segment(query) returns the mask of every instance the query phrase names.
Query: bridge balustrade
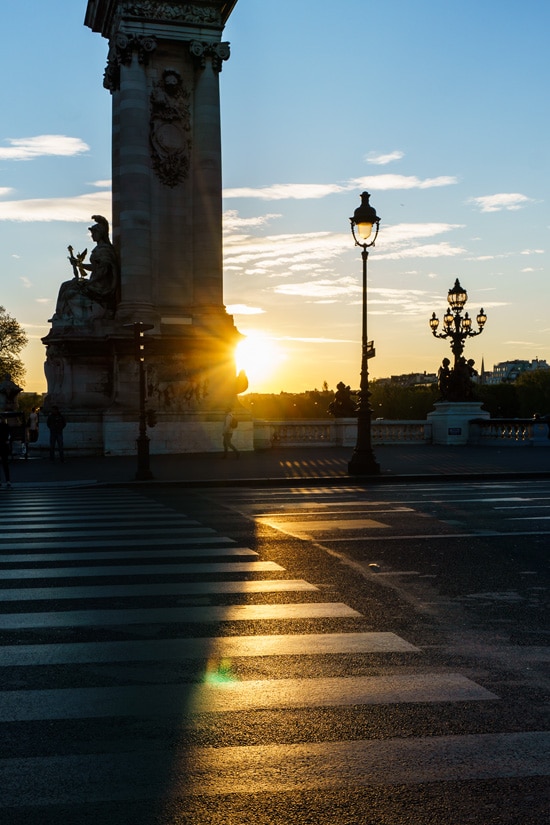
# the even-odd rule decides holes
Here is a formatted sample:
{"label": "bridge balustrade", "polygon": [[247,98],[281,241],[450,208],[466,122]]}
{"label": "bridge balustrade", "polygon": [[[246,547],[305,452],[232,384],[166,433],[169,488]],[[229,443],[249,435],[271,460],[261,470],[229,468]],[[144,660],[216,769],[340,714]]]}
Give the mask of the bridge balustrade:
{"label": "bridge balustrade", "polygon": [[[254,421],[254,441],[256,450],[274,447],[354,447],[357,433],[357,420],[353,418],[346,419],[316,420]],[[511,447],[516,446],[550,446],[549,422],[533,419],[477,419],[469,422],[468,445]],[[384,445],[432,443],[431,423],[420,420],[378,420],[371,422],[371,437],[373,445]]]}

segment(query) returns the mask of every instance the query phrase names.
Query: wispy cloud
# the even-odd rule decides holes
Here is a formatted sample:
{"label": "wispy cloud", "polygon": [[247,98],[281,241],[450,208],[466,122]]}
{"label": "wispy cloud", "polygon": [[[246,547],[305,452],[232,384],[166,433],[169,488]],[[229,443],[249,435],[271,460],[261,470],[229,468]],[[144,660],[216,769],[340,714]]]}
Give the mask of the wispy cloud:
{"label": "wispy cloud", "polygon": [[237,229],[260,227],[264,226],[274,219],[281,217],[280,213],[271,213],[264,215],[247,218],[241,218],[237,210],[225,210],[223,217],[223,228],[225,232],[233,232]]}
{"label": "wispy cloud", "polygon": [[423,239],[432,238],[463,227],[462,225],[431,222],[424,224],[397,224],[384,229],[384,244],[377,248],[377,258],[389,260],[420,258],[450,257],[464,254],[465,248],[458,246],[454,246],[445,241],[428,244],[418,242]]}
{"label": "wispy cloud", "polygon": [[265,310],[259,307],[250,306],[246,304],[233,304],[226,307],[228,314],[233,315],[257,315],[264,314]]}
{"label": "wispy cloud", "polygon": [[38,199],[0,202],[0,221],[37,222],[46,222],[55,221],[74,222],[89,221],[91,215],[96,213],[103,214],[108,218],[111,212],[111,192],[98,192],[96,193],[83,195],[72,198],[62,198]]}
{"label": "wispy cloud", "polygon": [[384,174],[386,175],[368,176],[357,178],[352,180],[346,190],[354,189],[357,187],[361,187],[375,191],[394,190],[425,189],[453,185],[458,183],[458,179],[453,176],[441,176],[433,178],[421,179],[415,176],[406,176],[394,174]]}
{"label": "wispy cloud", "polygon": [[397,224],[387,227],[382,226],[381,232],[384,238],[384,244],[407,243],[419,238],[434,237],[454,230],[463,228],[463,224],[451,224],[439,222],[432,222],[428,223],[403,223]]}
{"label": "wispy cloud", "polygon": [[8,187],[0,187],[0,197],[1,197],[5,196],[9,194],[14,190]]}
{"label": "wispy cloud", "polygon": [[331,195],[354,190],[359,187],[376,191],[391,190],[424,189],[452,185],[458,182],[456,177],[448,176],[442,176],[434,178],[421,179],[415,176],[407,176],[392,174],[384,174],[356,178],[341,184],[303,184],[299,183],[285,184],[275,184],[264,187],[247,187],[224,189],[223,196],[227,199],[236,199],[249,198],[265,200],[278,200],[291,199],[295,200],[312,199],[319,199]]}
{"label": "wispy cloud", "polygon": [[33,137],[13,138],[7,139],[8,147],[0,147],[0,160],[31,160],[43,156],[74,156],[90,150],[88,145],[82,139],[59,135],[41,135]]}
{"label": "wispy cloud", "polygon": [[520,254],[528,256],[531,255],[537,255],[544,254],[545,250],[541,249],[524,249],[526,250],[522,250]]}
{"label": "wispy cloud", "polygon": [[309,263],[310,267],[318,262],[325,263],[332,258],[340,255],[349,244],[348,235],[326,232],[316,233],[269,235],[262,237],[240,235],[227,237],[224,246],[224,259],[226,267],[235,268],[253,267],[264,272],[285,270],[294,265],[302,263]]}
{"label": "wispy cloud", "polygon": [[[227,234],[224,244],[224,264],[226,272],[281,278],[287,278],[303,271],[320,278],[332,271],[326,268],[331,262],[349,252],[350,243],[348,234],[325,232],[270,235],[260,237],[243,234]],[[460,227],[460,225],[433,222],[424,224],[403,223],[383,228],[383,240],[376,252],[378,259],[399,259],[448,257],[462,254],[464,249],[444,241],[425,244],[426,240],[435,238]]]}
{"label": "wispy cloud", "polygon": [[404,152],[397,150],[392,152],[383,154],[384,153],[378,153],[372,152],[367,155],[365,159],[368,163],[376,165],[386,165],[392,162],[400,160],[404,157]]}
{"label": "wispy cloud", "polygon": [[264,200],[275,200],[292,199],[296,200],[309,199],[318,199],[347,190],[347,188],[336,184],[275,184],[270,186],[257,188],[251,187],[247,187],[228,189],[223,190],[223,197],[227,199],[244,198],[252,198]]}
{"label": "wispy cloud", "polygon": [[290,296],[315,299],[325,299],[346,296],[352,294],[357,294],[361,292],[361,287],[357,280],[349,277],[343,277],[331,280],[327,279],[322,279],[315,281],[308,281],[300,283],[285,283],[274,288],[274,293]]}
{"label": "wispy cloud", "polygon": [[340,339],[325,337],[303,337],[281,336],[275,340],[286,341],[291,341],[303,343],[309,343],[324,344],[322,343],[336,344],[340,343],[344,344],[355,343],[354,339]]}
{"label": "wispy cloud", "polygon": [[511,211],[515,211],[523,208],[534,200],[520,193],[500,193],[498,194],[470,198],[467,202],[475,205],[482,212],[493,212],[506,210]]}
{"label": "wispy cloud", "polygon": [[412,245],[392,252],[383,253],[376,256],[381,259],[394,260],[414,258],[456,257],[454,256],[462,255],[465,251],[464,247],[454,246],[446,242],[442,242],[437,244]]}

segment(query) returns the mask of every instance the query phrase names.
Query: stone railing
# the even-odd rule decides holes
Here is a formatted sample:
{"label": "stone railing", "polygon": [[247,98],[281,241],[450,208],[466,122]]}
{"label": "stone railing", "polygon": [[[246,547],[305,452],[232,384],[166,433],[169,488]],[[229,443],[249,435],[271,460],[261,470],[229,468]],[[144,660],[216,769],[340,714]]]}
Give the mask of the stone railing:
{"label": "stone railing", "polygon": [[469,432],[469,443],[474,445],[493,446],[527,446],[531,445],[544,446],[550,446],[549,427],[547,422],[534,419],[478,419],[470,421]]}
{"label": "stone railing", "polygon": [[274,446],[324,446],[337,444],[332,421],[314,420],[294,421],[269,422],[272,429],[271,440]]}
{"label": "stone railing", "polygon": [[[355,446],[357,434],[357,418],[341,418],[322,420],[262,421],[254,421],[254,449],[267,449],[271,447],[298,447],[313,446],[318,447]],[[372,443],[380,444],[424,443],[431,440],[431,426],[424,421],[376,420],[371,423]]]}
{"label": "stone railing", "polygon": [[[318,420],[254,421],[254,449],[268,449],[272,447],[354,447],[357,435],[357,419],[353,418]],[[471,445],[488,446],[550,446],[549,423],[532,419],[476,419],[469,422],[467,443]],[[373,445],[412,444],[432,444],[432,426],[428,421],[395,420],[378,420],[371,421],[371,437]]]}
{"label": "stone railing", "polygon": [[373,443],[384,444],[423,443],[431,441],[431,425],[425,421],[399,420],[374,420],[371,426],[371,438]]}

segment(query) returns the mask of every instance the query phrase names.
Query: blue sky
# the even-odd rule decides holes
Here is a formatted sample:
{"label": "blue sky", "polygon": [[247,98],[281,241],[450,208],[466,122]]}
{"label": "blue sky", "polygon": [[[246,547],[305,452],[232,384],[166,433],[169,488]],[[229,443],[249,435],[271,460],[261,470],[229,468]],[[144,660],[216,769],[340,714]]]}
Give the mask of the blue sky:
{"label": "blue sky", "polygon": [[[486,365],[513,358],[550,358],[550,316],[548,310],[549,182],[548,37],[550,6],[545,0],[482,0],[453,3],[442,0],[387,0],[379,5],[359,0],[239,0],[223,34],[233,51],[221,74],[225,254],[224,299],[239,328],[253,343],[247,361],[252,391],[297,391],[339,382],[358,386],[360,349],[361,258],[349,231],[349,220],[365,188],[382,221],[378,240],[369,257],[369,337],[375,340],[377,356],[369,363],[371,378],[406,372],[434,372],[450,348],[431,336],[428,320],[433,310],[442,318],[448,290],[458,277],[470,296],[467,308],[474,317],[482,305],[488,316],[485,332],[467,345],[467,355]],[[71,276],[65,247],[88,247],[90,215],[110,212],[110,94],[101,87],[108,43],[83,26],[86,0],[29,0],[23,5],[3,1],[0,13],[4,42],[0,59],[7,82],[1,87],[0,168],[0,303],[25,326],[31,340],[23,355],[27,368],[26,390],[44,390],[42,337],[47,332],[60,282]]]}

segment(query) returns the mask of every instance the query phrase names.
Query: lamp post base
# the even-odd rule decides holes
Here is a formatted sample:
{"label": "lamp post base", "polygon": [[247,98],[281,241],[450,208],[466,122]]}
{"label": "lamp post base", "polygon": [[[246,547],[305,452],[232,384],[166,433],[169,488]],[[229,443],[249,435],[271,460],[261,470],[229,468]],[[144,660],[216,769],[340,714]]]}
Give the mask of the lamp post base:
{"label": "lamp post base", "polygon": [[348,473],[355,476],[378,475],[380,474],[380,466],[371,450],[355,450],[348,464]]}

